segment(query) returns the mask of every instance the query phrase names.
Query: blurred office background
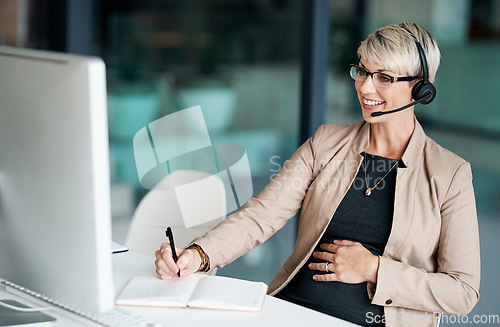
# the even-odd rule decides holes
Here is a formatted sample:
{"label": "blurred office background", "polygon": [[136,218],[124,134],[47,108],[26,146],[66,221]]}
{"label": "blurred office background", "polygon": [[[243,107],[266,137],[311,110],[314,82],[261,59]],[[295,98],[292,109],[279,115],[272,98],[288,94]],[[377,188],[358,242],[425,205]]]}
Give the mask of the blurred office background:
{"label": "blurred office background", "polygon": [[[472,163],[481,234],[482,268],[481,299],[472,314],[500,315],[500,287],[496,277],[500,270],[498,259],[500,223],[500,113],[494,99],[499,90],[500,56],[500,0],[322,0],[324,8],[328,8],[327,33],[321,40],[328,48],[325,91],[314,94],[324,98],[324,109],[310,108],[302,101],[310,80],[303,78],[308,34],[304,33],[319,15],[305,9],[307,0],[0,0],[0,44],[52,50],[103,57],[107,66],[113,213],[113,239],[123,243],[135,207],[148,190],[140,186],[133,155],[132,138],[139,129],[160,117],[194,105],[201,105],[212,141],[242,144],[247,150],[256,196],[308,134],[303,125],[304,118],[319,112],[320,120],[327,123],[350,123],[361,119],[352,81],[348,74],[348,64],[356,61],[355,51],[360,41],[380,26],[405,21],[415,22],[427,28],[436,38],[442,51],[442,63],[435,83],[439,94],[430,106],[417,106],[416,113],[428,134],[439,143]],[[296,217],[270,240],[221,270],[219,274],[269,282],[293,248],[296,222]],[[317,92],[309,86],[309,92]]]}

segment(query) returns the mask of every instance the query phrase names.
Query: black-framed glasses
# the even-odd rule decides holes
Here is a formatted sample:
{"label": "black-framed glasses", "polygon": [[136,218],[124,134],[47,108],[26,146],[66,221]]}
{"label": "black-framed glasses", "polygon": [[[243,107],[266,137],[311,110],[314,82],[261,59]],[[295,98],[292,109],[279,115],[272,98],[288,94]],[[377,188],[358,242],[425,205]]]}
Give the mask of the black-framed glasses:
{"label": "black-framed glasses", "polygon": [[358,65],[352,64],[350,66],[350,76],[356,81],[364,82],[370,75],[375,86],[383,88],[387,88],[391,87],[393,83],[401,81],[412,81],[420,77],[418,76],[411,76],[395,77],[384,73],[378,72],[370,72]]}

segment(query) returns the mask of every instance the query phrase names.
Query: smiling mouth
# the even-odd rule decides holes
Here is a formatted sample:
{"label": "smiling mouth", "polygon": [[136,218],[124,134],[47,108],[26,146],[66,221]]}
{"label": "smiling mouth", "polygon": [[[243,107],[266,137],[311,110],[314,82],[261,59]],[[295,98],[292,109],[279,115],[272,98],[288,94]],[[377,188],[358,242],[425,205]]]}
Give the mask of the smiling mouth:
{"label": "smiling mouth", "polygon": [[362,101],[364,105],[371,106],[376,106],[380,105],[384,103],[384,101],[379,101],[363,99]]}

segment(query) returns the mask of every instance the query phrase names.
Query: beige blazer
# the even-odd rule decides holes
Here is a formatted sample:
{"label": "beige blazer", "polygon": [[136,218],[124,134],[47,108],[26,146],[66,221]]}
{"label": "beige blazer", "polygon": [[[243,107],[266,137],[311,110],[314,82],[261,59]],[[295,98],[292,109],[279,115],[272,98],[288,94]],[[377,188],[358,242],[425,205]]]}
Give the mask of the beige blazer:
{"label": "beige blazer", "polygon": [[[368,283],[367,294],[374,304],[384,306],[386,326],[438,326],[439,313],[468,314],[479,299],[480,261],[478,227],[470,164],[437,144],[426,135],[416,119],[416,127],[402,158],[405,167],[398,167],[396,184],[393,225],[384,253],[380,258],[377,285]],[[363,159],[361,154],[369,145],[370,124],[362,121],[349,126],[335,125],[322,125],[314,136],[304,143],[258,196],[249,200],[242,210],[230,216],[215,228],[194,241],[202,247],[209,256],[212,268],[226,265],[269,238],[301,209],[296,245],[292,254],[286,261],[269,286],[269,293],[273,295],[280,291],[296,274],[309,258],[354,179]]]}

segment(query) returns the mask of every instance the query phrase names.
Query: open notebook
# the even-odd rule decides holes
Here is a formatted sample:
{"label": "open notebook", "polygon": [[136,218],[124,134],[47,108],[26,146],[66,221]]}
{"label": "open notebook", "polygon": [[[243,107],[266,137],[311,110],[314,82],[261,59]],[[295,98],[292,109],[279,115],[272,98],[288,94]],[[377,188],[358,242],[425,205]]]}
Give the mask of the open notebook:
{"label": "open notebook", "polygon": [[208,309],[235,310],[244,311],[261,311],[263,306],[268,286],[261,282],[254,282],[226,277],[197,274],[171,280],[161,280],[155,277],[145,276],[137,276],[131,279],[117,297],[116,305],[148,306],[169,307],[186,307]]}

